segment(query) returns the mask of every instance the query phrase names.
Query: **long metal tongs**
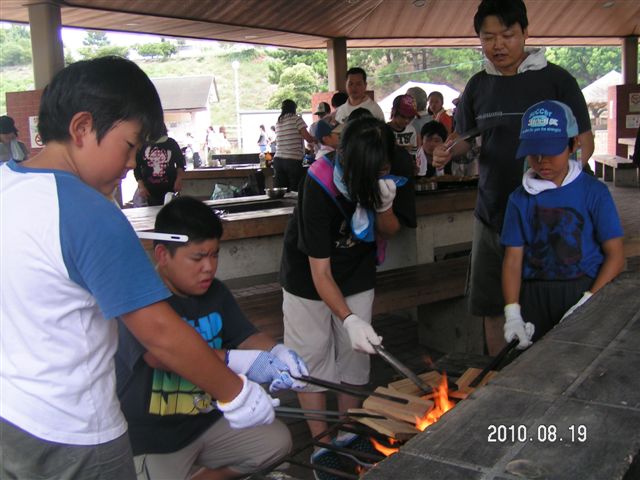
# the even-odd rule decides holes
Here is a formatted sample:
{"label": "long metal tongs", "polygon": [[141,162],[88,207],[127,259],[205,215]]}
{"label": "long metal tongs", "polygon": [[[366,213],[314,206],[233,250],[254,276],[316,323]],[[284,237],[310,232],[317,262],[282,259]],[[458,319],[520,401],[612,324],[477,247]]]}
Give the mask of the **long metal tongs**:
{"label": "long metal tongs", "polygon": [[376,352],[399,373],[410,380],[426,395],[434,394],[434,389],[423,381],[423,380],[395,357],[388,352],[382,345],[372,345]]}
{"label": "long metal tongs", "polygon": [[404,404],[409,404],[409,400],[405,398],[388,395],[384,393],[352,387],[345,385],[325,380],[310,376],[302,375],[301,376],[292,378],[314,385],[320,386],[326,388],[339,392],[363,398],[367,398],[371,396],[377,397]]}

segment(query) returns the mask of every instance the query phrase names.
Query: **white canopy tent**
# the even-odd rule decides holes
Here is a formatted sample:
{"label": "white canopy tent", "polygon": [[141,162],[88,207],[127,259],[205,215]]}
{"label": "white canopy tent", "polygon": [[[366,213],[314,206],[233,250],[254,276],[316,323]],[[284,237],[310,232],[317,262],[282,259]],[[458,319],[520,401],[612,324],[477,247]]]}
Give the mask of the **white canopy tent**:
{"label": "white canopy tent", "polygon": [[586,86],[582,91],[587,104],[606,103],[608,102],[608,87],[610,86],[622,84],[622,74],[614,70],[613,70]]}
{"label": "white canopy tent", "polygon": [[434,91],[438,91],[441,92],[444,98],[444,108],[447,110],[451,110],[455,107],[452,101],[460,95],[460,92],[444,84],[440,84],[428,83],[409,81],[399,88],[378,102],[384,114],[386,119],[389,119],[394,98],[399,95],[406,93],[407,89],[414,87],[421,87],[427,94],[427,95]]}

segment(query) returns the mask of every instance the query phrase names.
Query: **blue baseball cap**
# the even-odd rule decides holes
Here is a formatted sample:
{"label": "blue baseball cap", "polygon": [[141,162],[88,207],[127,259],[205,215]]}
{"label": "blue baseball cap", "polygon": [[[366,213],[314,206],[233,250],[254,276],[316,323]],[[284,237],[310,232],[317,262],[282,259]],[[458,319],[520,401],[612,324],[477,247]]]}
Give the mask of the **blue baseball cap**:
{"label": "blue baseball cap", "polygon": [[579,135],[577,122],[570,108],[562,102],[551,100],[547,100],[535,104],[526,111],[522,118],[519,147],[515,158],[520,158],[530,155],[558,155],[567,147],[569,138]]}
{"label": "blue baseball cap", "polygon": [[334,125],[324,120],[319,120],[316,127],[316,138],[322,142],[323,137],[328,136],[335,132],[335,133],[340,134],[342,130],[343,125],[341,124]]}

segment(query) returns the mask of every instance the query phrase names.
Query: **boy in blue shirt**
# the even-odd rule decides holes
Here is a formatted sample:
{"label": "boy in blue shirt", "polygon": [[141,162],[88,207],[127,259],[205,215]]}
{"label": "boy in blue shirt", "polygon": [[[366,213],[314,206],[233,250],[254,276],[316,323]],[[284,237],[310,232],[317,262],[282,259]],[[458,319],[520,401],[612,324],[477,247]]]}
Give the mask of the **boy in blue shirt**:
{"label": "boy in blue shirt", "polygon": [[[190,476],[195,465],[202,468],[201,478],[234,478],[252,473],[284,456],[291,447],[290,435],[285,425],[279,422],[237,430],[232,429],[204,392],[162,364],[125,328],[121,328],[116,363],[118,393],[127,422],[139,479],[170,478],[174,480],[200,477]],[[212,349],[227,349],[227,363],[233,370],[243,370],[242,364],[253,363],[270,350],[286,367],[275,361],[283,371],[288,368],[294,376],[307,375],[308,371],[302,360],[296,353],[255,328],[244,315],[227,287],[215,278],[223,226],[217,215],[205,203],[190,197],[179,197],[164,206],[158,214],[155,223],[155,232],[187,236],[188,242],[154,241],[154,254],[159,275],[173,294],[167,301],[184,321],[197,331]],[[281,379],[276,379],[271,386],[272,391],[291,385],[281,385]],[[291,386],[302,387],[300,381]]]}
{"label": "boy in blue shirt", "polygon": [[[262,362],[263,369],[248,361],[235,373],[224,364],[224,356],[214,351],[163,301],[171,295],[155,272],[128,220],[108,198],[127,172],[135,166],[135,154],[145,140],[159,137],[163,127],[163,109],[153,83],[137,65],[120,57],[107,57],[77,62],[58,72],[42,93],[38,129],[45,146],[39,154],[19,164],[12,160],[0,167],[0,243],[2,247],[0,303],[1,332],[0,337],[0,478],[112,479],[135,479],[135,473],[126,424],[116,396],[114,362],[118,336],[116,317],[121,317],[125,325],[155,358],[217,399],[226,419],[236,428],[272,423],[274,416],[272,398],[245,375],[257,371],[271,382],[281,377],[279,371],[269,370],[270,362]],[[263,351],[270,361],[275,356]]]}
{"label": "boy in blue shirt", "polygon": [[623,233],[614,202],[606,186],[595,178],[583,172],[580,163],[569,158],[575,149],[578,132],[577,122],[570,108],[562,102],[549,100],[537,103],[529,108],[523,116],[517,158],[526,157],[529,167],[523,177],[522,185],[510,195],[506,211],[501,241],[505,248],[502,276],[502,287],[506,305],[504,335],[506,341],[519,340],[518,349],[527,348],[619,274],[624,266]]}

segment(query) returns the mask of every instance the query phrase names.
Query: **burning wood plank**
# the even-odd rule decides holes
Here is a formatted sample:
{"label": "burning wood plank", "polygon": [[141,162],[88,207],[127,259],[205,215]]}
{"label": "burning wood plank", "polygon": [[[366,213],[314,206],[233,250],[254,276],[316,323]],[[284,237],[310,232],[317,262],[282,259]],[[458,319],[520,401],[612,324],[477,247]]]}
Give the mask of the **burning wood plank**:
{"label": "burning wood plank", "polygon": [[[354,420],[371,428],[381,434],[395,439],[399,441],[405,441],[416,435],[420,431],[408,423],[390,419],[380,419],[361,416],[357,417],[353,417]],[[362,414],[374,414],[376,413],[366,409],[352,408],[354,409],[349,409],[349,413]]]}
{"label": "burning wood plank", "polygon": [[477,387],[470,387],[469,384],[473,382],[476,377],[482,372],[482,369],[474,368],[468,368],[465,372],[455,383],[458,385],[458,390],[450,392],[449,396],[458,399],[465,399],[477,388],[486,384],[497,372],[493,371],[488,372],[480,382]]}
{"label": "burning wood plank", "polygon": [[365,400],[363,404],[364,408],[384,415],[392,419],[406,422],[414,424],[417,418],[422,418],[433,405],[432,401],[421,398],[417,396],[405,394],[389,388],[379,387],[375,391],[389,396],[409,401],[405,404],[384,398],[371,396]]}
{"label": "burning wood plank", "polygon": [[[409,379],[403,379],[390,383],[388,387],[399,392],[411,395],[422,396],[422,393],[418,387]],[[431,371],[418,375],[426,384],[433,388],[437,388],[439,386],[443,376],[437,371]]]}

